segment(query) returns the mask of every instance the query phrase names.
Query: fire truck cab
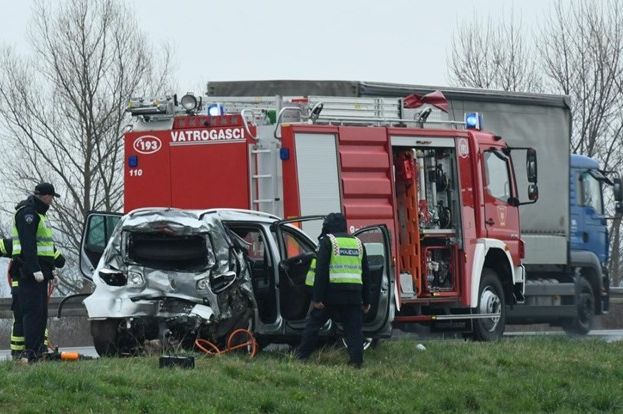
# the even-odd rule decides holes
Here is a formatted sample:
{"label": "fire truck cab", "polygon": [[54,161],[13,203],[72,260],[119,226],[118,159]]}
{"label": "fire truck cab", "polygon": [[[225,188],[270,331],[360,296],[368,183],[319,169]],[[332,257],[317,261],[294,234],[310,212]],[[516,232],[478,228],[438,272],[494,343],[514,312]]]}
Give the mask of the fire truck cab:
{"label": "fire truck cab", "polygon": [[[478,113],[466,114],[463,122],[449,121],[434,105],[408,109],[402,99],[314,97],[292,98],[197,97],[189,93],[178,102],[176,96],[160,100],[133,99],[129,108],[134,120],[125,135],[125,211],[143,207],[172,207],[188,209],[233,208],[259,210],[285,218],[342,211],[346,215],[351,232],[368,225],[384,225],[390,230],[393,272],[389,288],[393,290],[396,310],[395,326],[425,321],[441,328],[457,328],[479,340],[498,340],[504,331],[506,306],[523,302],[525,275],[521,260],[525,251],[519,229],[519,205],[538,199],[536,152],[530,148],[510,148],[503,138],[482,130],[482,118]],[[513,162],[526,163],[527,177],[517,179]],[[303,229],[314,238],[320,231],[319,224],[303,223]],[[527,183],[528,191],[518,191],[518,182]],[[528,200],[520,201],[520,194],[527,194]]]}

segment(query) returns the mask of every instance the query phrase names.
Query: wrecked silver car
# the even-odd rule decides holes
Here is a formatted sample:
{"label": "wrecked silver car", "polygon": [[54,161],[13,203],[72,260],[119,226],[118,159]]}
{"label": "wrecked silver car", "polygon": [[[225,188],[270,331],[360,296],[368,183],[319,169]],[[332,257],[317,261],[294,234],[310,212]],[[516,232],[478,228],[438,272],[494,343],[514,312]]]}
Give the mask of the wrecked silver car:
{"label": "wrecked silver car", "polygon": [[[311,259],[315,256],[316,242],[304,232],[287,220],[255,211],[219,209],[202,211],[165,208],[137,209],[124,216],[107,213],[91,213],[87,219],[83,235],[80,265],[83,274],[95,283],[95,291],[84,300],[89,316],[94,344],[99,355],[134,355],[143,353],[148,344],[157,343],[161,349],[193,348],[196,339],[204,339],[223,344],[228,334],[238,328],[251,328],[260,347],[272,342],[294,344],[299,340],[311,299],[309,289],[303,284]],[[390,336],[394,309],[388,233],[385,225],[363,228],[357,234],[365,244],[372,274],[372,308],[365,318],[364,329],[367,336],[374,338]],[[340,322],[329,321],[321,333],[326,337],[339,338]]]}

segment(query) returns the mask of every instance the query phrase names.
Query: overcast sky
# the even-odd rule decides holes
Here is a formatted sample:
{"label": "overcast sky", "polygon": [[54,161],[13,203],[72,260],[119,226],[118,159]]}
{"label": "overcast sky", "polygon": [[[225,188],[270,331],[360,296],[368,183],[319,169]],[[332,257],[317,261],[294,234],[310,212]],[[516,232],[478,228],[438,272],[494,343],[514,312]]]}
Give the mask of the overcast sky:
{"label": "overcast sky", "polygon": [[[510,15],[511,10],[522,19],[523,25],[528,28],[539,23],[552,6],[553,0],[324,0],[307,1],[265,0],[210,1],[172,0],[127,0],[134,10],[142,30],[153,43],[169,42],[174,49],[175,77],[181,90],[202,91],[206,81],[269,79],[299,79],[379,81],[443,86],[448,84],[446,61],[453,33],[458,23],[477,14],[497,18]],[[27,51],[26,35],[31,13],[32,0],[0,0],[0,45],[12,45]]]}

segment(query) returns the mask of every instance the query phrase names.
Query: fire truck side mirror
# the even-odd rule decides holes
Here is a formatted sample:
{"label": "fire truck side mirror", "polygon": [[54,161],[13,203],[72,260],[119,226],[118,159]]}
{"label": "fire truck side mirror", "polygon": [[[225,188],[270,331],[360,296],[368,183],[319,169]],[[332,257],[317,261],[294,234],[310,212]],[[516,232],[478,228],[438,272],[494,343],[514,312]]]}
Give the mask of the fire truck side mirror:
{"label": "fire truck side mirror", "polygon": [[[536,150],[529,148],[526,155],[526,163],[527,179],[529,183],[537,184],[537,157]],[[537,198],[538,196],[538,190],[537,192]]]}
{"label": "fire truck side mirror", "polygon": [[534,183],[530,183],[528,187],[528,197],[531,202],[535,202],[538,200],[539,196],[538,185]]}

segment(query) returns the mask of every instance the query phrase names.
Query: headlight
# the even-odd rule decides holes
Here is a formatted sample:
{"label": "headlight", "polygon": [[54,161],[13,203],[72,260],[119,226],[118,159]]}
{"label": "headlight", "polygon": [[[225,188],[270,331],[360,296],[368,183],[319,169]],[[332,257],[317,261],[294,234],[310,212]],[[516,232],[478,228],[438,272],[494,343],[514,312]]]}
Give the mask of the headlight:
{"label": "headlight", "polygon": [[126,285],[127,281],[126,276],[121,272],[113,269],[101,268],[98,274],[100,278],[107,284],[111,286],[122,286]]}
{"label": "headlight", "polygon": [[207,277],[197,281],[196,288],[199,290],[206,290],[208,289],[210,284],[209,281],[209,277]]}
{"label": "headlight", "polygon": [[231,270],[219,275],[212,276],[211,285],[211,289],[215,294],[219,294],[233,285],[237,278],[237,274]]}
{"label": "headlight", "polygon": [[142,274],[138,272],[134,271],[130,271],[128,274],[128,286],[133,287],[141,287],[145,285],[145,280]]}

